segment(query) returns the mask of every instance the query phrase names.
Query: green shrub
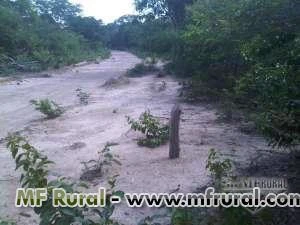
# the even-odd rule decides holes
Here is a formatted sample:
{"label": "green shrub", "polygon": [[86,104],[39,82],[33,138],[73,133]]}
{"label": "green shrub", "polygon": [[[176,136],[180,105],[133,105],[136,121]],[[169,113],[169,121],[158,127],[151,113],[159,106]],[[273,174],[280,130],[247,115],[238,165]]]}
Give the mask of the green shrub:
{"label": "green shrub", "polygon": [[128,70],[126,74],[127,76],[132,77],[139,77],[147,74],[149,73],[156,72],[159,70],[153,65],[155,64],[150,64],[141,63],[137,64],[134,68]]}
{"label": "green shrub", "polygon": [[214,102],[220,99],[221,93],[218,89],[213,88],[209,86],[198,77],[194,75],[189,81],[185,82],[184,83],[181,89],[181,97],[185,100],[189,102],[195,102],[204,101],[204,102],[208,101],[212,101]]}
{"label": "green shrub", "polygon": [[103,176],[105,170],[109,170],[110,166],[111,168],[113,164],[121,165],[121,163],[118,159],[117,160],[118,156],[111,153],[111,151],[110,147],[117,144],[113,143],[107,143],[103,149],[99,152],[99,155],[98,160],[91,160],[87,162],[81,162],[84,166],[83,174],[81,176],[81,180],[87,180],[87,181],[95,179],[95,178]]}
{"label": "green shrub", "polygon": [[255,111],[255,122],[265,136],[269,138],[270,142],[274,147],[279,146],[286,147],[296,145],[300,143],[300,105],[299,103],[300,91],[299,87],[300,83],[299,72],[294,71],[293,67],[279,65],[272,67],[268,67],[260,65],[256,65],[252,71],[248,73],[238,81],[235,91],[236,98],[238,104],[247,106],[250,111]]}
{"label": "green shrub", "polygon": [[29,143],[25,138],[20,136],[14,135],[9,135],[8,138],[7,147],[10,151],[12,155],[13,159],[15,159],[16,165],[16,169],[22,168],[24,172],[23,173],[20,180],[22,187],[35,188],[41,188],[47,186],[47,181],[46,177],[48,173],[48,169],[47,168],[49,164],[54,163],[51,161],[49,161],[47,157],[38,152],[38,150],[31,145]]}
{"label": "green shrub", "polygon": [[[104,26],[96,21],[95,19],[78,17],[78,13],[80,10],[77,6],[73,5],[66,0],[60,1],[53,1],[46,3],[43,1],[36,2],[31,0],[21,1],[12,1],[4,0],[0,2],[0,30],[1,35],[0,40],[0,75],[7,75],[17,72],[34,72],[50,68],[57,68],[79,62],[85,60],[89,60],[107,56],[108,50],[102,45],[104,34]],[[71,29],[70,19],[79,19],[81,18],[88,21],[84,24],[79,24],[79,29]],[[88,37],[97,33],[97,36],[92,39]],[[53,18],[60,18],[58,20]]]}
{"label": "green shrub", "polygon": [[291,102],[291,108],[286,108],[279,110],[271,110],[267,112],[264,112],[256,116],[256,122],[258,127],[266,137],[270,140],[270,144],[274,147],[283,147],[287,148],[299,145],[300,141],[300,104],[296,102],[295,103]]}
{"label": "green shrub", "polygon": [[[187,8],[186,12],[188,16],[180,38],[181,54],[174,55],[169,66],[176,74],[191,78],[191,82],[186,87],[183,93],[187,100],[212,100],[227,101],[225,113],[228,118],[232,117],[236,107],[244,109],[246,115],[255,114],[254,118],[257,126],[270,141],[273,146],[292,147],[300,143],[300,133],[299,126],[300,122],[298,102],[300,98],[300,73],[299,66],[300,52],[299,19],[298,15],[300,4],[292,0],[264,1],[259,0],[247,1],[246,0],[222,2],[215,0],[208,1],[196,1]],[[281,15],[285,15],[285,25],[281,23]],[[224,93],[231,93],[229,100]],[[287,25],[290,29],[286,29]]]}
{"label": "green shrub", "polygon": [[[52,181],[48,181],[47,177],[48,175],[48,165],[53,162],[49,161],[47,157],[43,155],[24,138],[20,136],[10,135],[6,138],[8,139],[7,147],[15,160],[16,164],[16,169],[21,169],[23,170],[20,181],[23,188],[47,188],[48,192],[48,200],[44,202],[40,208],[34,208],[34,212],[40,217],[40,225],[67,225],[74,224],[99,225],[118,225],[118,223],[111,219],[115,206],[111,204],[109,197],[112,195],[123,196],[123,192],[113,190],[115,189],[117,176],[111,177],[108,182],[110,187],[107,191],[106,200],[107,198],[106,206],[100,209],[96,208],[93,209],[76,207],[72,208],[64,207],[54,207],[52,203],[52,192],[53,188],[62,188],[69,193],[80,193],[73,189],[76,183],[68,181],[64,178]],[[76,186],[86,187],[86,184],[79,184]],[[7,225],[7,223],[3,224]]]}
{"label": "green shrub", "polygon": [[138,145],[153,148],[157,147],[166,143],[169,139],[169,127],[170,126],[161,124],[153,115],[151,115],[150,111],[145,111],[147,112],[142,113],[138,121],[134,120],[127,116],[128,124],[131,125],[131,129],[136,130],[134,131],[139,131],[145,135],[146,137],[138,140]]}
{"label": "green shrub", "polygon": [[214,149],[211,149],[207,160],[206,169],[208,169],[211,173],[215,187],[218,191],[221,189],[222,182],[222,178],[224,178],[228,176],[231,170],[232,166],[232,164],[230,160],[228,159],[221,159],[220,157]]}
{"label": "green shrub", "polygon": [[39,111],[45,115],[46,115],[48,119],[52,119],[58,117],[64,113],[64,111],[62,107],[61,107],[53,101],[52,101],[48,99],[45,99],[41,100],[33,100],[29,101],[35,106],[35,109]]}
{"label": "green shrub", "polygon": [[195,212],[195,210],[189,210],[185,208],[178,208],[173,210],[171,218],[171,224],[174,225],[194,225],[199,224],[200,221],[201,223],[201,217],[199,211]]}

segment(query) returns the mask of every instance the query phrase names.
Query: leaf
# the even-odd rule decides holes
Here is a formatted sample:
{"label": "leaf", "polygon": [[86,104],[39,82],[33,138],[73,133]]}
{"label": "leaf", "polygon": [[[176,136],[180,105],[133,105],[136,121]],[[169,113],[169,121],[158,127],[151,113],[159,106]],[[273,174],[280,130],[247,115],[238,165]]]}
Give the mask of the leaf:
{"label": "leaf", "polygon": [[125,194],[123,191],[117,191],[113,192],[114,197],[115,196],[118,196],[122,198],[124,198]]}
{"label": "leaf", "polygon": [[28,165],[28,161],[24,159],[24,160],[19,161],[18,165],[17,163],[16,166],[15,170],[17,170],[22,166],[24,167],[22,168],[26,171],[27,171]]}
{"label": "leaf", "polygon": [[102,212],[98,209],[93,209],[92,211],[94,212],[101,217],[103,217],[103,216]]}
{"label": "leaf", "polygon": [[76,216],[76,213],[74,209],[68,208],[60,208],[60,210],[63,214],[74,217]]}
{"label": "leaf", "polygon": [[83,182],[81,182],[77,185],[80,187],[83,187],[87,189],[89,188],[88,184]]}
{"label": "leaf", "polygon": [[25,155],[26,155],[26,153],[22,153],[20,154],[19,154],[15,160],[16,164],[18,164],[21,158]]}
{"label": "leaf", "polygon": [[17,147],[15,148],[11,148],[12,158],[13,156],[14,160],[18,152],[18,148]]}

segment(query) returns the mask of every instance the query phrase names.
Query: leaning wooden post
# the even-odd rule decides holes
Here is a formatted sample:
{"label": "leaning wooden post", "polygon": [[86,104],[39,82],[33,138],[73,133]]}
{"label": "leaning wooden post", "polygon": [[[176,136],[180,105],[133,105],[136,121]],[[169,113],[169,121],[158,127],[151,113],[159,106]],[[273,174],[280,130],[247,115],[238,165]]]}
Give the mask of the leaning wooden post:
{"label": "leaning wooden post", "polygon": [[179,137],[179,128],[180,120],[181,110],[179,105],[175,105],[172,110],[171,114],[170,123],[170,132],[169,137],[170,141],[169,150],[169,158],[172,159],[179,158],[180,154]]}

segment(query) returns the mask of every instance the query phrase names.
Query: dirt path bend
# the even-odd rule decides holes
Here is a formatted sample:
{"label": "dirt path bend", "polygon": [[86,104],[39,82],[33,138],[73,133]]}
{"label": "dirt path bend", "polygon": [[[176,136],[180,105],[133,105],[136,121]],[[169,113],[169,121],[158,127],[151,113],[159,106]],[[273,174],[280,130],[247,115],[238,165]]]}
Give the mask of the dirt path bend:
{"label": "dirt path bend", "polygon": [[[169,161],[167,145],[155,149],[139,148],[136,143],[137,134],[130,131],[125,116],[136,118],[148,108],[155,115],[165,119],[169,117],[172,106],[177,102],[179,84],[171,78],[158,78],[154,75],[130,79],[128,83],[108,88],[102,86],[108,79],[122,75],[141,60],[127,52],[112,51],[112,57],[98,64],[92,64],[69,69],[59,74],[53,73],[51,78],[35,78],[27,79],[19,84],[13,82],[0,84],[0,138],[5,137],[8,132],[20,131],[29,138],[30,142],[57,164],[50,167],[50,177],[54,178],[62,176],[78,180],[82,173],[82,162],[97,158],[97,153],[108,141],[120,144],[111,148],[114,153],[119,155],[123,166],[115,166],[107,172],[107,176],[119,173],[118,188],[123,191],[133,193],[152,192],[156,193],[170,192],[180,186],[180,192],[194,192],[197,188],[206,184],[208,180],[205,165],[209,149],[214,148],[224,152],[233,158],[237,158],[240,163],[249,163],[253,152],[262,151],[268,147],[262,138],[243,134],[233,126],[216,123],[216,112],[203,106],[195,106],[187,104],[182,104],[183,112],[180,135],[182,152],[180,159]],[[15,164],[2,142],[0,148],[0,217],[15,219],[19,225],[34,225],[38,223],[38,219],[33,215],[31,209],[15,209],[14,204],[15,190],[18,186],[19,173],[14,171]],[[28,101],[47,97],[54,100],[66,108],[67,112],[55,120],[44,120],[42,115],[34,110]],[[152,213],[152,209],[130,209],[121,204],[115,213],[115,218],[127,225],[136,225],[138,220]],[[92,95],[87,106],[80,105],[75,91],[78,87]],[[105,183],[105,178],[94,180],[91,191],[95,190]],[[166,82],[166,89],[160,90],[163,81]]]}

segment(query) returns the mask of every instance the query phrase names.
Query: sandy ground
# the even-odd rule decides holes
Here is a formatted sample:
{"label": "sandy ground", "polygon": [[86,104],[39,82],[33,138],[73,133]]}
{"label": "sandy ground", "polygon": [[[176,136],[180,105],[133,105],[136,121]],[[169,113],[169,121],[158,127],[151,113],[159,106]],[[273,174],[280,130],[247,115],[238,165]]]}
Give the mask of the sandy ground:
{"label": "sandy ground", "polygon": [[[214,148],[233,158],[238,158],[239,164],[250,165],[254,152],[264,151],[268,149],[267,145],[262,138],[243,134],[234,126],[218,123],[215,110],[201,105],[191,105],[182,103],[183,112],[180,130],[182,154],[180,159],[174,160],[168,160],[168,145],[154,149],[150,149],[138,147],[135,140],[138,135],[130,130],[125,117],[127,115],[136,118],[147,109],[164,120],[168,119],[172,106],[179,101],[178,96],[179,83],[171,78],[158,78],[154,75],[130,79],[130,83],[112,88],[101,87],[107,79],[122,75],[130,68],[140,61],[136,56],[125,52],[112,51],[112,57],[98,64],[92,64],[67,69],[59,73],[52,72],[52,78],[29,78],[18,84],[16,81],[0,84],[0,139],[5,137],[8,132],[21,131],[22,135],[27,136],[31,143],[57,164],[50,166],[50,177],[54,178],[62,176],[78,180],[82,172],[82,162],[97,158],[97,152],[102,149],[106,142],[114,142],[120,145],[112,147],[112,151],[120,156],[121,166],[115,166],[108,172],[107,176],[119,173],[118,189],[131,193],[152,192],[170,192],[180,186],[180,192],[193,192],[208,182],[209,178],[205,166],[209,150]],[[0,146],[0,218],[11,218],[16,220],[18,225],[36,225],[38,220],[31,209],[15,208],[14,204],[15,190],[18,186],[19,173],[14,171],[15,165],[3,142]],[[47,97],[54,100],[66,108],[66,113],[54,120],[44,120],[42,115],[34,110],[28,102],[32,99],[39,99]],[[130,209],[121,204],[116,211],[114,217],[126,225],[135,225],[141,219],[152,213],[152,209]],[[80,105],[75,91],[78,87],[92,95],[87,106]],[[91,190],[95,190],[104,183],[105,177],[93,182]],[[163,80],[168,84],[163,92],[157,90]],[[72,148],[74,144],[81,147]]]}

